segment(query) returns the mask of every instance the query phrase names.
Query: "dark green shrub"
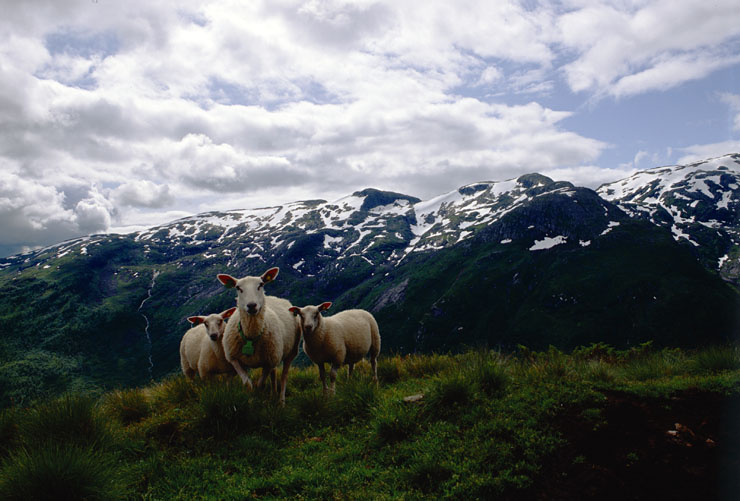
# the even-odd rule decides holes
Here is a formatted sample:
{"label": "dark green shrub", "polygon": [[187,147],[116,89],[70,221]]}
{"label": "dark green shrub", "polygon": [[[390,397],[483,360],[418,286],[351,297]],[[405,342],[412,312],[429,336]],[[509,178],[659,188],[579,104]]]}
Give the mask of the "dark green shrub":
{"label": "dark green shrub", "polygon": [[35,449],[22,449],[8,458],[3,464],[0,479],[0,498],[6,500],[106,500],[123,498],[123,488],[120,475],[113,461],[106,455],[93,449],[56,445],[42,447]]}
{"label": "dark green shrub", "polygon": [[588,346],[581,346],[574,349],[571,356],[578,360],[588,360],[614,362],[617,358],[617,352],[615,348],[603,342],[599,342],[597,343],[593,343]]}

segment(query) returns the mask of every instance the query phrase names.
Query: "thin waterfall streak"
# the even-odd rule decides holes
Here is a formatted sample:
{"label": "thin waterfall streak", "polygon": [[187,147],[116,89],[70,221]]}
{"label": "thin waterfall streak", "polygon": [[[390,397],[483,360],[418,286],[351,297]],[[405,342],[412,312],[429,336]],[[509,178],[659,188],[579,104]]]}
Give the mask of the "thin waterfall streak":
{"label": "thin waterfall streak", "polygon": [[149,332],[150,323],[146,314],[141,311],[145,304],[152,296],[152,292],[156,279],[159,274],[159,271],[154,270],[151,283],[147,293],[147,297],[143,299],[138,309],[145,321],[145,334],[147,342],[148,355],[150,380],[153,380],[153,367],[154,367],[152,355],[152,343],[151,336]]}

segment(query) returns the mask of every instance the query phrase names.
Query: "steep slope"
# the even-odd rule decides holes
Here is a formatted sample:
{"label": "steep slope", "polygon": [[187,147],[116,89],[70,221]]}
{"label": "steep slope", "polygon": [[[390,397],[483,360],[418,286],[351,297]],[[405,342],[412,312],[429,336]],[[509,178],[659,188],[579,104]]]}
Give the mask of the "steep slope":
{"label": "steep slope", "polygon": [[656,224],[670,229],[676,240],[691,245],[695,253],[709,269],[719,270],[723,278],[737,283],[740,278],[740,253],[738,246],[740,242],[740,154],[733,154],[685,165],[659,167],[639,172],[623,180],[603,185],[597,191],[602,197],[617,204],[631,216],[646,219]]}
{"label": "steep slope", "polygon": [[519,344],[569,347],[598,340],[626,346],[653,339],[662,344],[693,346],[736,336],[737,292],[700,266],[689,249],[675,242],[670,232],[644,220],[635,220],[593,191],[532,173],[510,181],[475,183],[424,202],[402,194],[366,189],[332,203],[320,200],[297,202],[277,207],[201,214],[130,235],[94,235],[0,261],[0,316],[4,327],[0,343],[0,390],[4,404],[72,388],[82,389],[139,384],[178,369],[177,348],[189,315],[220,311],[233,305],[234,296],[215,280],[216,273],[259,274],[269,266],[280,266],[281,274],[267,291],[302,305],[331,299],[339,309],[359,306],[374,311],[380,323],[385,353],[453,349],[480,343],[511,348]]}

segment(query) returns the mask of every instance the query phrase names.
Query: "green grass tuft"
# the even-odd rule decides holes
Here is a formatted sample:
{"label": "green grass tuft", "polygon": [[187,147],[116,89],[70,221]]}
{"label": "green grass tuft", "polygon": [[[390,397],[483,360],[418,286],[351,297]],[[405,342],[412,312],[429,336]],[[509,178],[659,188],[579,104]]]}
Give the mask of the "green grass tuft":
{"label": "green grass tuft", "polygon": [[724,371],[732,371],[740,369],[740,351],[737,346],[718,346],[716,347],[710,347],[699,352],[694,356],[693,361],[692,372],[697,373],[712,373]]}
{"label": "green grass tuft", "polygon": [[434,381],[430,390],[424,399],[425,411],[430,417],[441,419],[450,417],[464,410],[464,408],[472,403],[474,396],[474,389],[469,379],[458,373],[454,373],[449,375],[439,377]]}
{"label": "green grass tuft", "polygon": [[392,384],[401,380],[403,376],[403,364],[400,356],[397,355],[392,357],[383,357],[378,359],[377,364],[377,368],[378,378],[381,383],[388,384]]}
{"label": "green grass tuft", "polygon": [[254,400],[258,397],[253,393],[248,392],[241,382],[234,379],[224,381],[211,381],[205,382],[197,389],[197,394],[200,412],[197,417],[197,426],[207,435],[222,437],[245,430],[253,429],[259,425],[259,419],[260,405],[254,405]]}
{"label": "green grass tuft", "polygon": [[14,454],[3,463],[0,478],[0,498],[7,500],[60,500],[64,499],[101,500],[122,499],[124,495],[124,486],[120,473],[111,457],[93,449],[57,445],[28,450],[22,449]]}
{"label": "green grass tuft", "polygon": [[20,411],[16,408],[8,408],[0,411],[0,454],[3,455],[7,454],[17,443],[19,438],[19,431],[18,422]]}
{"label": "green grass tuft", "polygon": [[404,441],[416,433],[418,426],[418,418],[417,405],[413,404],[398,402],[394,402],[378,409],[377,416],[375,420],[375,434],[377,442],[381,446],[392,444]]}
{"label": "green grass tuft", "polygon": [[46,402],[39,403],[26,415],[24,420],[20,422],[20,435],[23,443],[29,446],[43,446],[54,443],[61,443],[83,447],[111,447],[114,442],[114,437],[106,419],[97,407],[94,399],[79,395],[66,395],[59,398]]}
{"label": "green grass tuft", "polygon": [[360,377],[356,374],[341,385],[338,381],[337,384],[336,394],[330,400],[330,408],[334,419],[340,422],[353,422],[366,416],[370,413],[377,402],[379,394],[376,384],[370,381],[368,377]]}
{"label": "green grass tuft", "polygon": [[150,412],[150,408],[149,401],[145,393],[140,389],[125,389],[114,391],[106,395],[103,399],[103,408],[105,413],[120,421],[122,424],[126,425],[140,421],[148,416]]}

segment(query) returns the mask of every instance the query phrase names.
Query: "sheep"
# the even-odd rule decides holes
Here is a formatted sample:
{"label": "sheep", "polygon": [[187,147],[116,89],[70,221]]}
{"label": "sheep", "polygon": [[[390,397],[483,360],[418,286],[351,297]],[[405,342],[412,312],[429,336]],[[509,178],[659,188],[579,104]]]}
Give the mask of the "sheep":
{"label": "sheep", "polygon": [[279,400],[284,405],[288,373],[291,363],[298,353],[300,337],[300,329],[297,321],[288,310],[292,306],[290,302],[281,298],[264,295],[264,285],[274,280],[280,269],[276,267],[267,270],[261,277],[248,276],[238,279],[226,274],[217,274],[218,280],[228,288],[236,288],[238,315],[232,316],[228,323],[224,334],[223,343],[226,360],[232,365],[244,383],[251,389],[253,385],[243,366],[263,369],[256,386],[261,387],[267,375],[271,375],[273,392],[277,392],[275,367],[282,361],[283,365],[281,376]]}
{"label": "sheep", "polygon": [[233,373],[234,369],[226,360],[222,344],[222,339],[225,331],[226,321],[236,310],[236,306],[217,314],[211,314],[207,316],[193,316],[187,318],[194,326],[188,330],[183,337],[180,346],[180,356],[182,372],[189,378],[193,379],[197,370],[200,377],[204,379],[214,374],[227,373]]}
{"label": "sheep", "polygon": [[303,350],[312,361],[318,365],[320,378],[325,396],[327,392],[324,363],[331,363],[331,394],[335,394],[335,383],[337,371],[342,365],[348,365],[349,376],[352,375],[354,365],[369,353],[373,374],[373,380],[377,385],[377,359],[380,349],[380,337],[378,325],[372,314],[364,310],[358,309],[345,310],[330,317],[323,317],[321,312],[327,310],[333,303],[325,302],[318,306],[292,307],[288,310],[299,318],[304,341]]}

